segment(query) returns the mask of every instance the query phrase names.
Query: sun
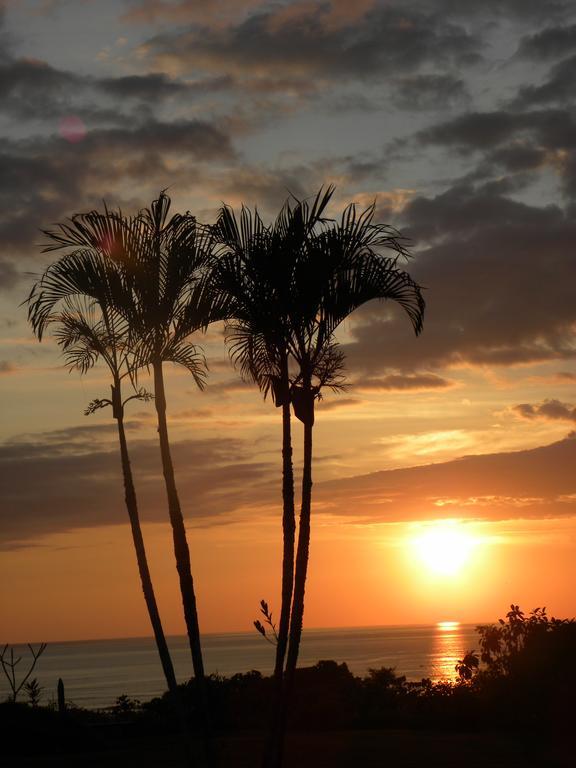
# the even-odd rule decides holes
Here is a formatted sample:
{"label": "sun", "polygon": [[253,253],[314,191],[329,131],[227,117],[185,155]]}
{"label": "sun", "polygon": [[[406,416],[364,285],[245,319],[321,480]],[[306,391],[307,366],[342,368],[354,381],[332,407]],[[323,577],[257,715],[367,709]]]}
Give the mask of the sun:
{"label": "sun", "polygon": [[459,521],[453,520],[445,520],[423,525],[410,542],[412,553],[415,559],[425,566],[429,572],[444,576],[457,576],[469,562],[478,542],[478,538],[466,530],[466,526]]}

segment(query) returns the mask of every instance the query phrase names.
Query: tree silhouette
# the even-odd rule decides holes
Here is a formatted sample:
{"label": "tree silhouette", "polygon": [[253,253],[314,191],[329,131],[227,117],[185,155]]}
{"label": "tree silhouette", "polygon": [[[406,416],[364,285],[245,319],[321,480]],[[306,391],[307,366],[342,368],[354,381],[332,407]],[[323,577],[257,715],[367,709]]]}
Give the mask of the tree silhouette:
{"label": "tree silhouette", "polygon": [[40,690],[35,678],[28,684],[27,682],[39,658],[47,647],[47,643],[40,643],[37,650],[30,644],[27,646],[32,656],[32,660],[29,664],[28,670],[23,675],[19,682],[16,676],[16,668],[22,659],[20,656],[14,658],[14,648],[6,644],[0,652],[0,665],[11,689],[11,699],[15,704],[19,692],[28,685],[36,689],[39,696]]}
{"label": "tree silhouette", "polygon": [[[420,288],[405,271],[398,268],[398,259],[408,255],[399,233],[386,225],[374,223],[374,204],[359,212],[352,203],[343,212],[339,221],[324,222],[318,232],[306,241],[306,247],[299,252],[294,264],[293,301],[290,317],[290,352],[297,366],[297,375],[292,385],[291,396],[295,414],[304,426],[304,459],[293,599],[290,621],[290,633],[286,664],[286,688],[284,709],[290,698],[298,656],[303,622],[305,589],[309,554],[312,484],[312,445],[315,403],[321,396],[323,387],[342,388],[343,357],[333,337],[341,322],[360,306],[373,299],[395,301],[406,311],[417,335],[422,329],[424,302]],[[381,254],[383,249],[394,252],[393,258]]]}
{"label": "tree silhouette", "polygon": [[284,664],[287,648],[294,573],[295,527],[290,402],[290,317],[295,257],[321,221],[333,189],[319,192],[312,205],[295,206],[286,203],[271,226],[265,226],[257,211],[242,208],[239,220],[231,207],[223,206],[214,229],[219,246],[209,288],[225,302],[226,336],[232,359],[244,377],[255,382],[266,397],[270,393],[276,407],[282,408],[282,451],[283,541],[281,607],[277,637],[274,675],[278,694],[282,681]]}
{"label": "tree silhouette", "polygon": [[142,389],[122,400],[122,382],[128,377],[132,378],[134,369],[129,341],[129,330],[125,319],[113,306],[114,293],[121,285],[121,278],[114,264],[89,251],[82,251],[67,255],[49,267],[33,288],[29,297],[29,319],[36,334],[40,340],[48,327],[52,329],[55,338],[62,349],[67,366],[85,373],[101,360],[106,364],[112,377],[111,397],[92,401],[86,410],[87,415],[110,405],[117,426],[126,503],[143,593],[168,689],[173,693],[177,686],[173,665],[160,618],[146,555],[124,425],[124,409],[127,402],[134,399],[148,400],[152,397]]}
{"label": "tree silhouette", "polygon": [[[169,216],[171,200],[163,191],[151,205],[132,217],[107,210],[74,217],[67,223],[45,233],[54,241],[50,249],[71,249],[70,257],[86,251],[93,257],[115,265],[114,276],[119,276],[110,287],[111,302],[119,316],[126,322],[133,361],[133,376],[143,367],[152,368],[161,458],[173,538],[173,544],[187,631],[205,734],[208,734],[206,687],[195,592],[191,569],[190,553],[176,483],[168,432],[163,364],[168,361],[183,366],[190,372],[199,388],[203,388],[206,371],[205,359],[198,347],[189,341],[190,335],[220,317],[219,298],[205,290],[205,279],[211,255],[212,233],[190,214]],[[88,279],[85,294],[94,298],[101,289],[99,282]],[[37,313],[41,319],[49,312],[49,301],[38,304]],[[69,286],[63,285],[58,295],[64,299]],[[207,736],[207,762],[211,760]]]}
{"label": "tree silhouette", "polygon": [[[419,287],[397,264],[399,256],[408,256],[400,235],[390,227],[373,223],[374,205],[359,213],[354,205],[348,206],[337,223],[323,216],[335,188],[320,189],[311,202],[288,199],[273,225],[266,227],[258,215],[243,208],[239,224],[230,208],[221,209],[216,235],[223,244],[223,253],[214,270],[218,287],[232,295],[231,320],[226,324],[232,358],[243,374],[253,379],[265,393],[271,391],[276,404],[283,407],[283,457],[284,537],[282,602],[276,660],[276,676],[281,678],[286,653],[284,694],[276,701],[274,723],[264,763],[270,766],[281,765],[283,725],[291,693],[301,637],[310,536],[314,407],[325,386],[337,390],[343,387],[343,357],[333,337],[339,325],[355,309],[371,299],[392,299],[407,312],[417,334],[421,331],[424,303]],[[294,513],[290,431],[290,402],[298,419],[304,423],[304,460],[297,550],[294,562]],[[381,255],[382,248],[394,251],[394,258]]]}

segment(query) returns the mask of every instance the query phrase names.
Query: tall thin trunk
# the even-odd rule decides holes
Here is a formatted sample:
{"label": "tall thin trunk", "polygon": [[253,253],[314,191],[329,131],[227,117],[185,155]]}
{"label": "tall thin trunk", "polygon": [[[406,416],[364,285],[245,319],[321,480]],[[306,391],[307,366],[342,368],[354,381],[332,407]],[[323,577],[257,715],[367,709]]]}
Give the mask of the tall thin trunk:
{"label": "tall thin trunk", "polygon": [[287,692],[290,696],[299,652],[303,622],[305,589],[309,556],[312,483],[312,447],[313,423],[310,419],[304,423],[304,453],[301,507],[299,522],[298,541],[296,557],[294,591],[292,610],[290,624],[289,645],[287,654],[286,673]]}
{"label": "tall thin trunk", "polygon": [[[274,676],[274,690],[269,734],[264,754],[263,764],[264,768],[271,768],[275,765],[278,746],[281,742],[284,674],[284,663],[287,649],[294,576],[295,523],[294,504],[294,483],[292,459],[291,424],[290,402],[287,396],[282,406],[283,441],[282,446],[283,472],[282,485],[283,507],[283,549],[281,606]],[[286,367],[284,383],[287,392],[289,383]]]}
{"label": "tall thin trunk", "polygon": [[206,686],[195,593],[191,569],[190,555],[182,513],[176,486],[169,442],[166,414],[166,402],[162,366],[162,361],[154,361],[153,365],[155,405],[157,413],[159,438],[163,471],[168,502],[169,515],[173,536],[173,543],[182,601],[200,707],[200,714],[204,735],[206,753],[204,757],[208,764],[212,764],[212,756]]}
{"label": "tall thin trunk", "polygon": [[278,733],[273,756],[269,764],[270,768],[280,768],[282,764],[287,716],[292,694],[302,632],[304,608],[305,589],[309,556],[312,485],[312,444],[314,417],[314,397],[312,392],[308,390],[307,416],[304,421],[304,448],[301,505],[295,566],[294,587],[289,632],[289,643],[287,652],[285,676],[278,725]]}
{"label": "tall thin trunk", "polygon": [[125,500],[131,527],[133,541],[136,554],[141,584],[146,604],[168,689],[172,694],[177,690],[177,684],[174,669],[164,633],[156,601],[147,560],[146,552],[141,529],[133,480],[125,433],[122,408],[116,417],[118,430],[125,495]]}
{"label": "tall thin trunk", "polygon": [[199,626],[194,587],[191,571],[190,555],[182,513],[176,486],[169,442],[166,414],[166,404],[162,366],[162,362],[155,362],[153,366],[154,376],[154,397],[157,416],[162,465],[167,495],[169,516],[172,529],[174,550],[185,618],[195,677],[200,680],[204,678],[204,669],[201,648]]}
{"label": "tall thin trunk", "polygon": [[[274,676],[277,681],[282,682],[284,662],[287,648],[294,575],[295,522],[294,501],[294,483],[292,459],[291,424],[290,402],[287,396],[282,404],[282,481],[283,515],[282,521],[283,533],[283,548],[281,602],[281,606]],[[286,391],[289,385],[287,369],[284,374],[284,380]]]}

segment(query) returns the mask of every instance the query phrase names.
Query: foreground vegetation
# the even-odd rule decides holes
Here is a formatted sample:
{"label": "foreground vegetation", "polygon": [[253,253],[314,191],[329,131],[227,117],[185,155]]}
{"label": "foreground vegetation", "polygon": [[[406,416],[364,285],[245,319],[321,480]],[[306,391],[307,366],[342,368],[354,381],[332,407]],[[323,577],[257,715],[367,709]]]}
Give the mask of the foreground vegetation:
{"label": "foreground vegetation", "polygon": [[[362,765],[380,765],[384,758],[394,759],[395,765],[432,765],[573,766],[571,740],[573,691],[576,685],[576,621],[550,618],[544,609],[537,609],[527,616],[515,604],[499,624],[479,628],[479,653],[470,652],[458,663],[459,680],[455,683],[410,682],[390,668],[372,669],[366,677],[355,677],[344,664],[323,660],[313,667],[296,670],[293,706],[288,721],[287,766],[351,765],[352,755],[362,756]],[[188,722],[200,724],[198,685],[193,679],[178,689],[178,703],[171,692],[143,704],[122,695],[110,712],[95,712],[74,708],[61,713],[52,708],[10,703],[0,705],[1,737],[12,765],[30,765],[40,755],[66,767],[75,761],[90,765],[178,765],[183,749],[177,718],[184,707]],[[269,707],[275,680],[255,671],[226,678],[213,675],[207,678],[207,691],[213,718],[217,763],[222,766],[257,765],[269,720]]]}

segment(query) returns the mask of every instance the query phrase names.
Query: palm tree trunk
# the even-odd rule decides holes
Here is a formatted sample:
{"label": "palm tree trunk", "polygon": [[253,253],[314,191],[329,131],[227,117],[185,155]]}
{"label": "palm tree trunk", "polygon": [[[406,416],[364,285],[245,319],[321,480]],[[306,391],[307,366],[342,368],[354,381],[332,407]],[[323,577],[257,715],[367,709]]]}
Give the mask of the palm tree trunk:
{"label": "palm tree trunk", "polygon": [[[281,610],[279,625],[274,676],[274,689],[270,730],[264,754],[263,768],[272,768],[276,765],[278,749],[283,740],[282,731],[282,723],[284,672],[284,663],[287,650],[294,576],[295,525],[294,502],[294,485],[292,456],[290,400],[286,398],[282,406],[283,441],[282,446],[283,472],[282,488],[283,502],[283,546]],[[285,385],[288,391],[288,378],[286,369]]]}
{"label": "palm tree trunk", "polygon": [[290,625],[289,645],[287,654],[286,671],[286,679],[288,696],[291,692],[299,651],[303,622],[305,589],[309,556],[312,484],[312,450],[313,420],[307,420],[304,424],[304,453],[301,506],[299,525],[295,570],[294,593]]}
{"label": "palm tree trunk", "polygon": [[162,361],[153,361],[154,385],[154,397],[157,416],[162,465],[168,501],[169,515],[172,528],[174,550],[186,625],[198,695],[205,750],[204,761],[209,765],[213,763],[210,733],[206,686],[195,593],[191,569],[190,555],[183,518],[176,486],[169,442],[166,414],[166,402],[162,366]]}
{"label": "palm tree trunk", "polygon": [[[283,431],[282,454],[282,463],[283,478],[282,482],[283,512],[282,524],[283,528],[283,553],[281,599],[281,608],[274,675],[275,679],[281,683],[283,676],[283,670],[287,647],[294,574],[295,523],[294,502],[294,485],[292,457],[290,400],[286,398],[282,406],[282,427]],[[288,378],[286,370],[285,382],[288,390]]]}
{"label": "palm tree trunk", "polygon": [[133,540],[143,592],[168,689],[173,694],[177,688],[177,683],[173,666],[163,629],[157,605],[147,560],[146,552],[141,529],[133,480],[124,427],[123,415],[121,411],[116,417],[118,429],[126,505],[131,526]]}
{"label": "palm tree trunk", "polygon": [[174,551],[179,579],[185,620],[192,658],[195,677],[199,680],[204,679],[204,669],[201,648],[199,626],[189,550],[184,523],[177,491],[169,441],[166,416],[166,405],[162,365],[161,361],[153,364],[154,378],[154,393],[157,416],[162,465],[168,501],[170,523],[172,527]]}
{"label": "palm tree trunk", "polygon": [[303,622],[305,588],[309,556],[312,480],[312,444],[314,417],[314,397],[312,392],[308,391],[309,400],[306,417],[304,421],[304,452],[301,505],[296,556],[293,597],[289,631],[289,642],[286,663],[286,670],[279,715],[277,737],[269,768],[280,768],[282,764],[287,716],[294,685],[294,679],[301,638]]}

